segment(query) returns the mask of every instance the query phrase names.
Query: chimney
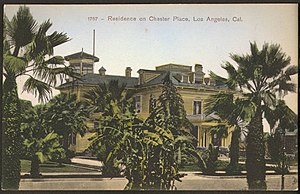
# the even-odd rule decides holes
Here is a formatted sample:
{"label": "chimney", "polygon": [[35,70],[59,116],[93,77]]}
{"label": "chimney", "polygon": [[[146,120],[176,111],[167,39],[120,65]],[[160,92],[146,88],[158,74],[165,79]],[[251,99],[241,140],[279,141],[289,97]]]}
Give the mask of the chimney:
{"label": "chimney", "polygon": [[98,71],[100,76],[104,76],[106,71],[106,69],[102,66]]}
{"label": "chimney", "polygon": [[203,73],[203,66],[200,64],[195,64],[195,83],[198,83],[203,84],[204,78],[205,73]]}
{"label": "chimney", "polygon": [[125,74],[126,77],[131,77],[131,73],[132,71],[131,67],[126,67]]}

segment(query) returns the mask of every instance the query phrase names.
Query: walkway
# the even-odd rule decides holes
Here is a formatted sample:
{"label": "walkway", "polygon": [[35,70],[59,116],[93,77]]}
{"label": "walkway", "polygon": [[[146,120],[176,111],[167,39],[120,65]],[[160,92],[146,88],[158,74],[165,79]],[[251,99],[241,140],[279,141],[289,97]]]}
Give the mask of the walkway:
{"label": "walkway", "polygon": [[[49,179],[21,179],[20,186],[20,190],[123,190],[128,182],[125,178],[112,178],[114,179],[106,178],[53,178]],[[182,178],[182,182],[178,182],[176,181],[175,185],[178,190],[223,190],[221,191],[235,190],[239,191],[243,190],[247,190],[247,183],[245,177],[237,177],[211,176],[197,175],[193,174],[189,174]],[[266,175],[268,190],[280,190],[281,186],[281,175]],[[285,190],[298,190],[298,175],[285,175]]]}
{"label": "walkway", "polygon": [[102,167],[103,165],[104,164],[100,161],[88,159],[80,158],[74,157],[76,158],[72,158],[71,161],[73,163],[82,164],[92,166]]}
{"label": "walkway", "polygon": [[[127,183],[127,179],[122,177],[112,178],[101,178],[101,172],[98,170],[104,165],[100,161],[76,157],[71,159],[73,164],[68,164],[82,168],[90,168],[95,170],[95,172],[81,173],[43,173],[44,177],[36,179],[25,178],[21,179],[20,186],[20,190],[123,190]],[[178,190],[247,190],[246,174],[235,176],[224,176],[219,174],[225,173],[222,171],[218,171],[219,175],[212,176],[204,175],[199,171],[192,172],[179,172],[187,175],[182,178],[182,182],[176,182],[176,186]],[[285,175],[285,190],[294,190],[298,189],[298,168],[292,170],[293,174]],[[274,172],[267,172],[266,181],[267,179],[268,190],[280,190],[281,186],[281,175],[274,175]]]}
{"label": "walkway", "polygon": [[[99,170],[103,165],[104,164],[100,161],[88,159],[80,158],[79,158],[76,157],[71,159],[71,162],[76,164],[83,165],[85,167],[91,167]],[[298,168],[292,166],[290,170],[290,173],[298,173]],[[192,174],[190,173],[196,174],[200,174],[203,172],[199,171],[189,172],[191,171],[187,172],[179,172],[182,173],[187,173]],[[271,170],[270,171],[266,171],[266,174],[274,174],[275,172]],[[223,171],[216,171],[217,174],[224,174],[227,172]],[[228,156],[227,158],[223,157],[222,160],[229,160]],[[240,173],[244,174],[242,176],[246,174],[246,171],[243,171]],[[266,166],[273,166],[275,165],[270,164],[266,164]],[[238,162],[241,164],[245,164],[245,162]],[[219,159],[221,159],[220,157]]]}

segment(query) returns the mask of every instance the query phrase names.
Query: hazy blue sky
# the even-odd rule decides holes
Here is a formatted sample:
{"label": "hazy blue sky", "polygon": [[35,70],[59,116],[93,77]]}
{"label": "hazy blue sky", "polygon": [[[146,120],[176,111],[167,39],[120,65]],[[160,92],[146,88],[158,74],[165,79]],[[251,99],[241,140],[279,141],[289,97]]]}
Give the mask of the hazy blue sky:
{"label": "hazy blue sky", "polygon": [[[249,52],[249,41],[256,41],[260,48],[264,42],[280,44],[284,52],[292,58],[292,64],[297,65],[298,54],[298,41],[297,37],[298,21],[297,4],[269,4],[263,5],[255,4],[249,5],[241,4],[239,5],[64,5],[28,5],[33,16],[39,24],[49,18],[53,23],[52,30],[66,32],[72,40],[56,48],[55,54],[64,56],[78,52],[83,48],[85,52],[92,53],[92,39],[93,29],[96,29],[96,56],[100,58],[100,62],[96,63],[95,68],[96,73],[101,66],[106,68],[107,74],[124,75],[125,69],[129,65],[133,70],[133,76],[137,76],[138,68],[153,69],[158,65],[169,63],[183,64],[192,66],[197,63],[203,64],[205,74],[210,70],[223,75],[227,75],[220,65],[225,61],[230,61],[229,54],[233,53],[244,54]],[[117,16],[136,17],[137,21],[129,21],[125,22],[119,21],[108,21],[108,16],[119,17]],[[4,10],[6,15],[10,18],[17,12],[18,5],[7,5]],[[296,111],[297,109],[297,94],[289,95],[288,103]],[[149,21],[149,16],[160,17],[169,17],[171,21]],[[207,21],[207,17],[214,18],[228,18],[229,22],[217,22]],[[185,21],[172,21],[174,16],[189,18],[190,22]],[[203,18],[203,22],[194,22],[192,17]],[[89,21],[87,17],[98,17],[98,21]],[[233,17],[241,18],[242,22],[233,22]],[[30,95],[24,93],[20,96],[28,99]],[[145,17],[148,21],[139,21],[139,17]],[[293,80],[298,80],[296,75]],[[17,82],[22,83],[23,79]]]}

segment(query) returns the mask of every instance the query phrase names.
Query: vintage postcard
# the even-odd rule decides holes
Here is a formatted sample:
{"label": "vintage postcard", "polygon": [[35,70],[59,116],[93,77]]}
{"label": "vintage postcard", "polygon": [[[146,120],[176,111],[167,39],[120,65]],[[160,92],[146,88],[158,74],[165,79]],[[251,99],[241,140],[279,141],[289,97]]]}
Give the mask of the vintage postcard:
{"label": "vintage postcard", "polygon": [[210,190],[229,191],[254,190],[298,190],[298,4],[292,4],[83,4],[79,5],[65,4],[5,4],[3,14],[3,70],[2,177],[1,188],[5,190],[15,189],[22,190],[193,190],[205,191]]}

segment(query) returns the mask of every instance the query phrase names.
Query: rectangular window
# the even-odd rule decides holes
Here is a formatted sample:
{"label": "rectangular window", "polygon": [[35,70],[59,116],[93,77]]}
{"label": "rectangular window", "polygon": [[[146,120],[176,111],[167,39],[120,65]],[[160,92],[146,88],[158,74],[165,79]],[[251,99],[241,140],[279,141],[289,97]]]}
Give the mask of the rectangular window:
{"label": "rectangular window", "polygon": [[199,127],[198,126],[194,126],[193,131],[192,129],[192,134],[197,140],[197,146],[199,143],[199,138],[198,140],[199,136],[198,133]]}
{"label": "rectangular window", "polygon": [[135,97],[135,106],[137,113],[140,113],[142,110],[142,106],[141,102],[142,100],[140,95],[136,96]]}
{"label": "rectangular window", "polygon": [[194,101],[193,106],[193,114],[195,115],[202,114],[202,109],[201,111],[202,107],[202,101]]}
{"label": "rectangular window", "polygon": [[192,133],[192,135],[196,137],[198,140],[198,126],[194,126]]}

